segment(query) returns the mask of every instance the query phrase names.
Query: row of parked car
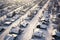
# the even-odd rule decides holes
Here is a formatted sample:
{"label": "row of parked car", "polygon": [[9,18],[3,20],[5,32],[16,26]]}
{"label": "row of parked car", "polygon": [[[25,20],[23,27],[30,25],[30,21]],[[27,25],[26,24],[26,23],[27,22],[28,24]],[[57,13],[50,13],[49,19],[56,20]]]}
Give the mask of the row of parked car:
{"label": "row of parked car", "polygon": [[2,9],[6,7],[7,6],[9,6],[3,2],[0,2],[0,9]]}
{"label": "row of parked car", "polygon": [[[0,25],[1,29],[1,34],[3,32],[2,29],[4,29],[5,31],[5,26],[7,28],[9,26],[18,19],[25,14],[25,11],[21,10],[22,11],[18,10],[20,11],[15,11],[11,14],[8,14],[6,19],[2,22],[1,23]],[[27,24],[23,24],[23,26],[25,25]],[[4,28],[2,28],[2,27],[3,27]]]}
{"label": "row of parked car", "polygon": [[6,35],[4,40],[17,40],[17,37],[22,34],[22,33],[27,26],[28,26],[29,22],[26,20],[22,21],[17,27],[12,27],[12,28],[9,33],[10,34]]}
{"label": "row of parked car", "polygon": [[30,9],[30,14],[27,16],[25,20],[27,20],[28,21],[33,19],[36,14],[37,14],[40,9],[40,6],[37,6],[35,9],[31,10]]}
{"label": "row of parked car", "polygon": [[[5,40],[16,40],[19,34],[20,35],[21,35],[25,28],[28,27],[30,20],[29,22],[30,18],[29,17],[33,18],[30,16],[35,16],[37,13],[39,9],[38,6],[35,10],[31,10],[30,13],[34,15],[28,16],[27,15],[28,19],[26,18],[21,22],[19,26],[15,27],[12,28],[9,33],[5,38]],[[20,12],[20,16],[22,12],[24,15],[26,12],[24,10]],[[11,17],[14,19],[13,17],[15,16],[12,17],[13,16],[8,15],[8,16],[6,17],[11,18]],[[5,19],[8,20],[12,20],[10,19]],[[14,11],[14,13],[15,13],[15,12]],[[16,18],[17,17],[15,17],[15,18]],[[8,36],[8,37],[7,38],[7,36]]]}
{"label": "row of parked car", "polygon": [[14,10],[20,6],[19,4],[19,6],[15,5],[10,5],[12,6],[5,7],[4,9],[0,10],[0,14],[2,14],[0,16],[6,15],[8,13]]}
{"label": "row of parked car", "polygon": [[[7,14],[7,18],[4,20],[6,21],[10,20],[9,21],[13,21],[17,19],[21,16],[25,14],[26,14],[26,10],[28,10],[27,7],[25,11],[25,9],[12,12],[12,13]],[[8,22],[10,23],[12,22]]]}
{"label": "row of parked car", "polygon": [[[7,34],[4,40],[16,40],[19,34],[20,36],[29,23],[27,20],[23,20],[17,27],[12,27],[12,28],[9,33],[8,36]],[[27,13],[23,10],[18,13],[17,11],[17,15],[14,11],[15,14],[11,14],[7,15],[7,17],[6,21],[10,20],[8,21],[15,21],[13,20],[18,18],[18,17],[23,15]]]}
{"label": "row of parked car", "polygon": [[[33,31],[32,39],[30,40],[45,40],[46,35],[47,33],[47,29],[49,25],[49,20],[50,16],[49,15],[48,10],[46,10],[43,12],[43,16],[39,17],[38,23],[36,27]],[[47,1],[48,0],[46,0],[46,1]]]}
{"label": "row of parked car", "polygon": [[[18,36],[21,35],[25,28],[28,27],[30,21],[29,20],[32,20],[34,16],[38,13],[38,11],[41,9],[39,5],[37,8],[34,9],[34,10],[32,10],[30,12],[31,14],[27,16],[27,18],[24,19],[19,25],[16,26],[16,27],[12,27],[12,29],[9,31],[9,34],[6,35],[5,37],[4,40],[16,40]],[[15,22],[19,17],[23,16],[26,12],[25,11],[20,11],[20,12],[14,12],[12,14],[7,15],[7,17],[3,23],[3,25],[0,26],[8,26],[11,25],[13,22]],[[37,40],[39,39],[40,40],[40,37],[42,38],[42,35],[44,36],[44,34],[43,34],[44,32],[43,31],[40,31],[40,29],[39,28],[37,28],[34,30],[34,37],[33,38],[37,37],[38,39],[36,39]],[[48,22],[46,20],[41,22],[45,22],[43,24]],[[10,9],[10,8],[7,8]],[[37,29],[37,32],[36,32]],[[27,19],[27,18],[29,18]],[[39,22],[40,23],[40,22]],[[47,25],[47,24],[46,24]],[[42,26],[42,25],[41,26]],[[45,26],[45,25],[44,25]],[[37,34],[36,33],[37,33]],[[39,36],[40,35],[40,36]]]}
{"label": "row of parked car", "polygon": [[[53,6],[55,8],[53,8],[55,12],[54,11],[52,17],[53,15],[52,19],[53,17],[52,22],[54,24],[53,27],[52,37],[55,39],[52,40],[60,40],[60,30],[59,32],[60,28],[60,25],[59,27],[60,23],[59,20],[60,22],[60,14],[59,10],[60,12],[59,7],[58,1],[60,0],[56,0],[52,2],[54,3]],[[54,15],[54,13],[55,13],[55,14]]]}

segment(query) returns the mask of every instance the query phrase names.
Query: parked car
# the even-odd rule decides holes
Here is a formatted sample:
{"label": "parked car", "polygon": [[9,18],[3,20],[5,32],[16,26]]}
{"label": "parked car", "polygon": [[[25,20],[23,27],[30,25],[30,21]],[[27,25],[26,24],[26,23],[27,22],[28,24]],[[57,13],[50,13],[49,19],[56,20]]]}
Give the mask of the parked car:
{"label": "parked car", "polygon": [[32,40],[45,40],[44,32],[41,30],[37,28],[35,28],[33,32],[34,32],[32,36]]}
{"label": "parked car", "polygon": [[4,39],[5,40],[14,40],[15,36],[16,37],[18,36],[15,34],[7,34]]}
{"label": "parked car", "polygon": [[39,31],[41,30],[37,28],[34,29],[34,34],[33,35],[38,37],[42,37],[42,35],[43,31]]}
{"label": "parked car", "polygon": [[7,18],[11,18],[16,15],[16,12],[14,12],[10,14],[7,14]]}
{"label": "parked car", "polygon": [[12,34],[18,34],[20,29],[19,27],[13,27],[9,33]]}
{"label": "parked car", "polygon": [[22,28],[26,28],[28,24],[28,23],[29,22],[25,21],[21,23],[20,27]]}
{"label": "parked car", "polygon": [[14,22],[16,20],[12,18],[6,18],[5,21],[9,21]]}
{"label": "parked car", "polygon": [[42,24],[43,25],[37,25],[37,28],[45,30],[47,30],[47,26]]}
{"label": "parked car", "polygon": [[4,24],[4,26],[8,26],[12,24],[12,22],[10,21],[5,21]]}

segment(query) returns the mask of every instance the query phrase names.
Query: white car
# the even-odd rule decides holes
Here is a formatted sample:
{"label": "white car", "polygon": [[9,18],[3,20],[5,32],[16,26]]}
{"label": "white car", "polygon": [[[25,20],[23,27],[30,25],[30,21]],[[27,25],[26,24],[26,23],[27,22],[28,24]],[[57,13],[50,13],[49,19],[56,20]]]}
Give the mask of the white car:
{"label": "white car", "polygon": [[13,16],[13,19],[15,19],[19,18],[20,15],[17,15]]}
{"label": "white car", "polygon": [[13,22],[9,21],[4,22],[4,26],[5,24],[6,26],[11,24]]}
{"label": "white car", "polygon": [[39,30],[41,29],[36,28],[35,30],[34,28],[34,34],[33,35],[40,37],[42,37],[43,31]]}
{"label": "white car", "polygon": [[48,21],[50,19],[48,18],[43,17],[42,16],[41,21],[44,20]]}
{"label": "white car", "polygon": [[18,35],[14,34],[9,34],[5,36],[4,40],[14,40],[14,38]]}
{"label": "white car", "polygon": [[7,18],[4,20],[8,21],[12,21],[12,22],[16,20],[12,18]]}
{"label": "white car", "polygon": [[41,30],[37,28],[33,30],[35,31],[34,32],[31,40],[45,40],[45,38],[44,31]]}
{"label": "white car", "polygon": [[24,27],[23,28],[27,27],[27,26],[29,22],[25,20],[25,21],[22,22],[20,27]]}
{"label": "white car", "polygon": [[18,34],[20,29],[19,27],[13,27],[10,32],[10,34]]}

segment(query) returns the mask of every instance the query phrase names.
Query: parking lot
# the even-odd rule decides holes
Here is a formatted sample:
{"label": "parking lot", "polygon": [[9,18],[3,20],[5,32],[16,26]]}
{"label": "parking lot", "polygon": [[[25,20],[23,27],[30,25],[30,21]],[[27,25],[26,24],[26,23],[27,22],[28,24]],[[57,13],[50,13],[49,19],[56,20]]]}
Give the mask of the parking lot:
{"label": "parking lot", "polygon": [[[59,11],[57,12],[58,7],[57,6],[59,6],[58,3],[59,5],[58,0],[52,1],[54,0],[36,0],[30,1],[32,0],[24,2],[24,0],[21,2],[17,1],[13,2],[12,0],[11,4],[9,1],[9,3],[6,1],[1,1],[0,4],[0,10],[1,8],[0,13],[0,40],[60,40],[60,31],[59,33],[60,29],[59,30],[60,26],[59,28],[60,15],[60,12]],[[55,5],[56,4],[56,7]]]}

